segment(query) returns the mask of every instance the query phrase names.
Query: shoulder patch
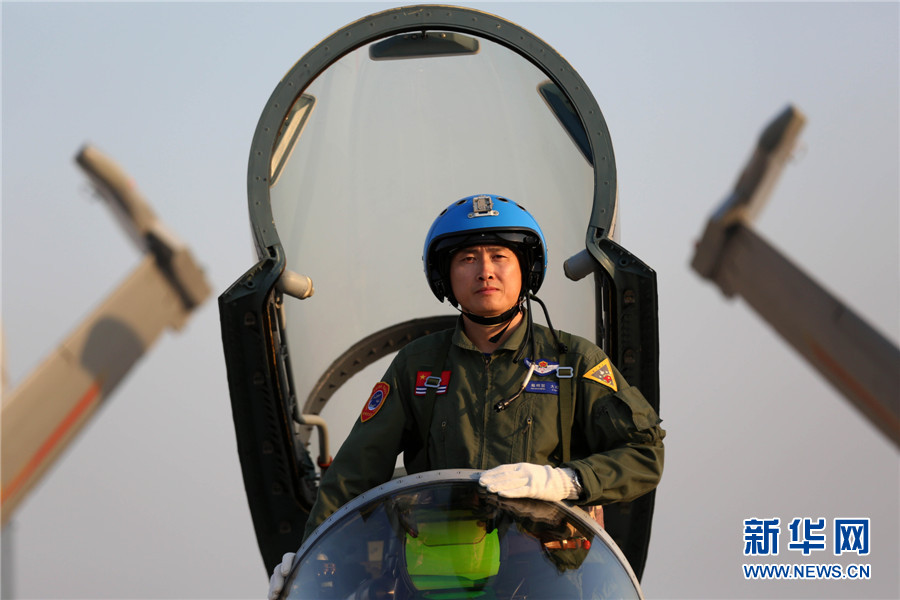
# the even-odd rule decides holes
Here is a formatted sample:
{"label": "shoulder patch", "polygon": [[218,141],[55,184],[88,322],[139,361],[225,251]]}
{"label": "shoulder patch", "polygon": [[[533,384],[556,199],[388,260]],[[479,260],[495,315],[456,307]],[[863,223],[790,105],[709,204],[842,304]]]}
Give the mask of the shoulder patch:
{"label": "shoulder patch", "polygon": [[375,386],[362,411],[361,416],[361,422],[365,422],[372,418],[381,408],[384,404],[390,390],[390,385],[385,382],[378,382]]}
{"label": "shoulder patch", "polygon": [[609,358],[607,358],[584,374],[583,377],[587,379],[592,380],[612,389],[613,391],[617,391],[617,386]]}

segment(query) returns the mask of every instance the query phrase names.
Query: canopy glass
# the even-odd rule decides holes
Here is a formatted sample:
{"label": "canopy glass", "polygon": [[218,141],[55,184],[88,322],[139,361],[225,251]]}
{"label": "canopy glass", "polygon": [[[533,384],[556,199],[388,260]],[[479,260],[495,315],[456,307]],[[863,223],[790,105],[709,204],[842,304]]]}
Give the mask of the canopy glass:
{"label": "canopy glass", "polygon": [[[590,151],[579,119],[550,77],[518,53],[489,40],[436,31],[398,36],[361,47],[340,58],[297,95],[278,135],[272,154],[270,198],[275,227],[285,252],[287,269],[311,277],[316,293],[308,300],[285,299],[286,327],[296,393],[302,412],[317,413],[323,408],[309,396],[321,374],[352,345],[375,332],[416,317],[456,314],[449,304],[438,305],[424,278],[422,256],[425,234],[438,213],[455,200],[474,194],[491,193],[506,196],[529,210],[541,226],[549,245],[549,270],[539,296],[547,302],[554,326],[592,339],[595,331],[593,286],[588,279],[575,284],[564,277],[562,262],[582,250],[594,195],[594,174]],[[335,430],[331,439],[336,449],[385,366],[382,361],[339,393],[321,413]]]}
{"label": "canopy glass", "polygon": [[300,550],[284,589],[285,599],[392,598],[396,600],[416,598],[479,599],[521,598],[553,600],[570,599],[636,599],[642,597],[633,574],[608,535],[576,507],[529,499],[505,499],[485,491],[477,482],[478,471],[437,471],[402,478],[353,500],[316,530]]}

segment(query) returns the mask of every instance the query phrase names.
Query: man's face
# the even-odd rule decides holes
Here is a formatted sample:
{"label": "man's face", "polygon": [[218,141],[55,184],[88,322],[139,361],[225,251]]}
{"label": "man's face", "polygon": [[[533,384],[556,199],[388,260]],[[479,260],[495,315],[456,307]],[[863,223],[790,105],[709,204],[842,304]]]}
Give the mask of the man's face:
{"label": "man's face", "polygon": [[510,248],[497,245],[481,245],[463,249],[453,254],[450,261],[450,283],[455,297],[464,311],[484,317],[497,316],[509,309],[517,302],[522,285],[522,274],[517,256]]}

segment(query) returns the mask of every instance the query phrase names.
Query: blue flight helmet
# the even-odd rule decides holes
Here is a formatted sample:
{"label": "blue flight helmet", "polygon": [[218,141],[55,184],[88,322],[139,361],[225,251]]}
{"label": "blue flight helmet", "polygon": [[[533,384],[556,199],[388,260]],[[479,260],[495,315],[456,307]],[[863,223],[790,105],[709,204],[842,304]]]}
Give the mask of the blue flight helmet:
{"label": "blue flight helmet", "polygon": [[535,294],[543,282],[547,266],[547,248],[545,239],[538,224],[528,211],[511,200],[497,195],[479,194],[458,200],[442,211],[433,223],[426,236],[423,259],[426,278],[433,293],[441,302],[446,297],[454,307],[458,304],[451,289],[449,274],[450,256],[456,251],[466,247],[485,244],[497,244],[511,248],[516,254],[522,270],[522,289],[520,293],[520,301],[525,298],[528,292]]}
{"label": "blue flight helmet", "polygon": [[441,302],[446,297],[455,308],[459,305],[450,285],[450,258],[455,251],[476,245],[495,244],[509,247],[517,256],[522,272],[522,286],[517,303],[500,315],[488,317],[462,312],[467,318],[480,325],[497,325],[505,322],[507,326],[488,339],[495,343],[502,337],[515,315],[522,310],[522,305],[526,304],[526,333],[512,360],[516,363],[523,358],[530,341],[532,362],[522,385],[517,393],[496,403],[493,410],[501,412],[523,393],[535,369],[537,352],[530,303],[532,298],[540,304],[560,353],[565,353],[567,349],[553,328],[545,305],[535,295],[543,282],[547,267],[547,248],[544,236],[536,221],[525,209],[509,199],[495,195],[482,194],[464,198],[453,203],[436,218],[426,237],[423,259],[426,278],[433,293]]}

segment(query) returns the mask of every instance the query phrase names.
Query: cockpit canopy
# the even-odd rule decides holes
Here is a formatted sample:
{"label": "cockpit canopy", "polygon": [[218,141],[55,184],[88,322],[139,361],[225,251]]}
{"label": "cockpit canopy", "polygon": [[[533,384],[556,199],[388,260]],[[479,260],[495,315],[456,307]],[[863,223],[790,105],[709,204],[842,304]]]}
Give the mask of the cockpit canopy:
{"label": "cockpit canopy", "polygon": [[[386,10],[352,22],[309,50],[281,79],[262,111],[251,146],[247,178],[250,221],[259,261],[221,295],[219,305],[235,428],[247,496],[266,570],[270,572],[296,543],[314,501],[319,472],[347,434],[372,386],[393,354],[414,338],[455,326],[456,311],[435,301],[423,273],[422,250],[427,227],[450,201],[476,194],[500,194],[528,209],[546,236],[547,271],[539,292],[553,316],[553,327],[594,340],[658,410],[658,328],[655,272],[617,242],[618,188],[611,136],[595,98],[573,67],[540,38],[509,21],[477,10],[441,5],[417,5]],[[652,492],[626,506],[608,505],[604,519],[639,577],[645,560],[654,501]],[[317,458],[307,448],[318,445]]]}

